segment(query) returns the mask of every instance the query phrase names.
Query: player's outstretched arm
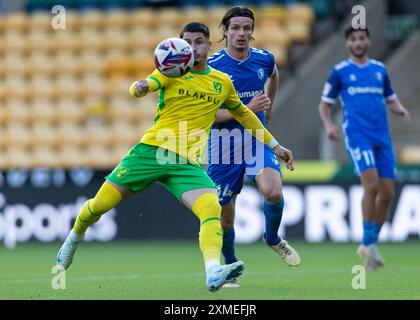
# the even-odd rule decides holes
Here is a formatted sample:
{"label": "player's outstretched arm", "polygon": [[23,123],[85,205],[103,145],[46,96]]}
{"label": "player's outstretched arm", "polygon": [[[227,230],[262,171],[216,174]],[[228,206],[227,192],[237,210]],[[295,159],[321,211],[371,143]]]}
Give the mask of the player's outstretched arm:
{"label": "player's outstretched arm", "polygon": [[337,140],[339,139],[341,135],[340,130],[336,124],[332,121],[331,106],[330,104],[324,101],[321,101],[319,107],[319,113],[324,126],[325,132],[329,139],[333,140]]}
{"label": "player's outstretched arm", "polygon": [[[282,147],[277,141],[263,125],[256,115],[247,107],[241,103],[237,107],[230,109],[228,109],[232,116],[236,120],[240,123],[248,130],[258,139],[263,142],[273,150],[279,160],[283,160],[289,170],[294,170],[293,161],[293,155],[291,151],[286,148]],[[264,133],[260,136],[259,132]]]}
{"label": "player's outstretched arm", "polygon": [[167,85],[168,78],[162,74],[157,70],[156,70],[146,78],[142,80],[136,81],[130,86],[129,91],[131,96],[137,98],[142,97],[151,92],[157,91]]}
{"label": "player's outstretched arm", "polygon": [[145,80],[140,80],[135,82],[131,85],[129,89],[130,95],[136,98],[138,98],[146,95],[149,91],[149,85],[148,81],[144,79]]}

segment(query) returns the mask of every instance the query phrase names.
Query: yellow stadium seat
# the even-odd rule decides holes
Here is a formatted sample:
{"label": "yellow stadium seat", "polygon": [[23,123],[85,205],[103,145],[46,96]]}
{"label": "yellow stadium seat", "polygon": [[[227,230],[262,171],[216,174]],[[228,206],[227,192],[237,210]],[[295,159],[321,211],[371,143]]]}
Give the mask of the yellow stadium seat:
{"label": "yellow stadium seat", "polygon": [[59,149],[57,154],[58,162],[62,167],[69,169],[69,168],[82,167],[85,163],[84,159],[85,157],[85,151],[81,148],[74,145],[66,145],[62,144]]}
{"label": "yellow stadium seat", "polygon": [[286,47],[280,47],[276,45],[272,45],[268,44],[269,45],[264,46],[264,48],[273,54],[277,65],[282,66],[283,66],[287,63],[288,59],[288,51]]}
{"label": "yellow stadium seat", "polygon": [[148,29],[138,26],[129,31],[127,34],[128,45],[125,47],[133,52],[145,52],[153,55],[154,50],[160,41],[155,37],[154,32]]}
{"label": "yellow stadium seat", "polygon": [[34,167],[42,167],[49,168],[60,167],[59,163],[57,163],[57,158],[58,154],[57,150],[50,147],[42,146],[38,146],[33,150],[31,158],[31,166]]}
{"label": "yellow stadium seat", "polygon": [[106,28],[115,29],[117,28],[125,31],[130,24],[129,20],[128,13],[126,10],[116,9],[110,11],[103,15],[104,23],[105,21],[105,26]]}
{"label": "yellow stadium seat", "polygon": [[58,150],[57,153],[57,159],[60,166],[67,169],[79,167],[83,166],[84,162],[84,154],[83,149],[77,147],[72,145],[66,145],[62,144]]}
{"label": "yellow stadium seat", "polygon": [[29,66],[27,59],[25,59],[24,55],[20,53],[14,52],[7,52],[4,57],[2,62],[2,66],[4,67],[3,71],[6,77],[15,76],[24,76],[28,74]]}
{"label": "yellow stadium seat", "polygon": [[125,35],[123,31],[118,29],[108,28],[102,35],[106,48],[113,48],[124,49],[125,43],[126,43],[125,39]]}
{"label": "yellow stadium seat", "polygon": [[63,74],[71,76],[74,76],[80,74],[83,70],[83,65],[80,60],[78,56],[73,54],[72,53],[65,50],[58,52],[53,61],[51,62],[55,65],[57,72],[57,74]]}
{"label": "yellow stadium seat", "polygon": [[273,46],[286,47],[290,46],[292,40],[289,34],[287,29],[283,27],[275,27],[271,28],[263,27],[256,30],[254,34],[256,46],[264,48],[267,46]]}
{"label": "yellow stadium seat", "polygon": [[31,92],[31,96],[36,98],[43,99],[50,99],[56,95],[56,93],[54,89],[54,82],[44,75],[36,75],[36,73],[35,72],[33,77],[31,81],[27,83],[28,88],[29,86],[29,91]]}
{"label": "yellow stadium seat", "polygon": [[[211,18],[210,18],[207,10],[202,7],[189,7],[184,10],[180,11],[179,14],[182,19],[179,25],[180,29],[186,24],[190,22],[195,21],[203,23],[206,25],[211,21]],[[178,34],[180,30],[178,30]],[[220,20],[222,16],[221,15]]]}
{"label": "yellow stadium seat", "polygon": [[5,33],[8,33],[10,29],[10,31],[22,33],[26,31],[28,26],[28,22],[27,15],[21,12],[18,12],[14,13],[10,13],[4,16],[2,16],[2,19],[4,19],[4,29]]}
{"label": "yellow stadium seat", "polygon": [[[61,143],[59,139],[58,138],[57,132],[58,132],[57,128],[45,122],[39,122],[34,124],[31,133],[34,144],[38,147],[39,146],[51,147],[52,148],[57,146]],[[43,121],[45,120],[40,120]]]}
{"label": "yellow stadium seat", "polygon": [[88,145],[97,144],[104,145],[108,145],[112,144],[112,133],[109,129],[105,124],[101,125],[95,125],[87,126],[84,131],[85,133],[85,137],[87,144]]}
{"label": "yellow stadium seat", "polygon": [[38,30],[49,31],[51,28],[51,20],[52,16],[51,12],[45,11],[37,11],[27,16],[29,17],[28,18],[29,28],[31,30]]}
{"label": "yellow stadium seat", "polygon": [[219,25],[222,19],[225,14],[229,9],[229,7],[225,6],[216,6],[218,7],[214,7],[207,11],[208,21],[209,24],[215,24]]}
{"label": "yellow stadium seat", "polygon": [[56,95],[60,97],[65,95],[71,98],[74,98],[79,97],[79,94],[81,90],[81,87],[79,82],[76,77],[73,77],[64,73],[64,77],[59,77],[55,82],[54,87],[53,87]]}
{"label": "yellow stadium seat", "polygon": [[78,57],[78,61],[80,69],[80,74],[82,75],[86,75],[91,73],[95,73],[95,74],[104,72],[105,70],[106,65],[106,61],[104,57],[97,52],[93,50],[87,50],[82,53],[82,55]]}
{"label": "yellow stadium seat", "polygon": [[156,40],[156,45],[165,39],[172,37],[179,37],[179,30],[175,29],[177,28],[163,26],[155,30],[154,28],[154,30],[153,34]]}
{"label": "yellow stadium seat", "polygon": [[83,110],[83,105],[79,102],[73,97],[69,97],[65,95],[60,97],[55,108],[57,113],[58,122],[60,123],[64,122],[65,123],[73,123],[71,124],[80,123],[84,119],[85,115],[84,108]]}
{"label": "yellow stadium seat", "polygon": [[[29,94],[29,89],[24,77],[19,73],[12,73],[11,71],[15,69],[10,68],[7,72],[5,79],[2,85],[3,93],[3,98],[7,100],[20,99],[25,99]],[[20,60],[15,60],[18,61]]]}
{"label": "yellow stadium seat", "polygon": [[175,29],[179,29],[184,22],[186,21],[185,19],[184,12],[183,12],[176,8],[165,8],[163,9],[158,11],[156,15],[156,19],[161,22],[165,24],[166,27],[174,28]]}
{"label": "yellow stadium seat", "polygon": [[3,163],[6,168],[30,168],[31,166],[32,153],[28,149],[20,147],[11,147],[7,149],[6,148],[5,157]]}
{"label": "yellow stadium seat", "polygon": [[94,51],[98,52],[104,49],[108,44],[106,43],[107,39],[104,37],[103,33],[92,29],[84,29],[86,30],[81,30],[81,32],[76,36],[75,34],[75,36],[77,40],[80,44],[80,49],[86,51]]}
{"label": "yellow stadium seat", "polygon": [[80,78],[80,82],[81,88],[83,92],[83,96],[101,97],[105,95],[107,90],[106,85],[106,80],[104,76],[100,73],[91,71],[91,72],[83,74],[81,80]]}
{"label": "yellow stadium seat", "polygon": [[129,16],[128,16],[131,21],[131,25],[136,26],[140,25],[150,29],[151,28],[157,27],[159,25],[159,21],[157,21],[156,16],[156,12],[153,10],[149,8],[141,8],[129,14]]}
{"label": "yellow stadium seat", "polygon": [[77,33],[67,30],[58,30],[53,33],[51,37],[51,44],[50,50],[59,56],[64,55],[69,55],[73,52],[81,49],[82,47],[81,43],[78,40]]}
{"label": "yellow stadium seat", "polygon": [[32,55],[34,51],[36,52],[40,52],[46,54],[47,54],[52,51],[51,35],[49,33],[41,31],[35,30],[37,31],[31,31],[31,32],[27,34],[26,40],[30,49]]}
{"label": "yellow stadium seat", "polygon": [[4,115],[4,123],[13,124],[26,124],[30,123],[31,119],[31,115],[29,111],[29,109],[25,104],[21,105],[11,104],[6,104],[5,108],[3,109]]}
{"label": "yellow stadium seat", "polygon": [[98,169],[109,169],[113,167],[117,164],[113,160],[112,155],[108,146],[95,144],[89,146],[86,151],[84,155],[85,162],[87,166],[92,167]]}
{"label": "yellow stadium seat", "polygon": [[400,153],[399,157],[402,163],[409,164],[420,164],[420,145],[408,145],[404,147]]}
{"label": "yellow stadium seat", "polygon": [[85,137],[85,133],[83,129],[79,124],[70,122],[62,122],[58,124],[57,133],[58,139],[63,146],[72,146],[76,148],[80,148],[82,146],[86,144]]}
{"label": "yellow stadium seat", "polygon": [[287,11],[283,6],[277,5],[268,5],[263,7],[259,10],[257,10],[256,15],[256,19],[257,23],[259,23],[266,19],[276,18],[281,24],[283,22],[287,15]]}
{"label": "yellow stadium seat", "polygon": [[296,21],[288,21],[286,25],[287,30],[293,42],[305,42],[309,41],[311,34],[311,26],[305,23],[300,22]]}
{"label": "yellow stadium seat", "polygon": [[313,9],[310,5],[306,4],[295,4],[289,6],[286,13],[286,18],[288,22],[292,21],[294,22],[298,22],[309,25],[313,24],[315,20],[315,14]]}
{"label": "yellow stadium seat", "polygon": [[119,56],[119,57],[108,58],[105,63],[105,70],[107,75],[111,78],[117,77],[126,76],[131,73],[132,63],[130,59],[126,57]]}
{"label": "yellow stadium seat", "polygon": [[82,28],[81,18],[81,14],[77,11],[73,10],[66,10],[66,29],[64,30],[57,30],[55,31],[62,32],[77,32],[81,30]]}
{"label": "yellow stadium seat", "polygon": [[21,53],[25,53],[29,50],[28,45],[26,41],[25,42],[26,37],[22,34],[14,30],[9,32],[3,36],[4,46],[3,50],[6,52]]}
{"label": "yellow stadium seat", "polygon": [[32,105],[30,109],[27,111],[29,111],[31,116],[32,122],[36,123],[40,121],[45,122],[53,122],[58,120],[58,114],[56,111],[55,105],[47,98],[43,96],[38,95],[34,100]]}
{"label": "yellow stadium seat", "polygon": [[[134,144],[139,141],[143,132],[141,132],[141,127],[139,123],[135,125],[125,121],[120,121],[113,123],[110,129],[112,133],[112,141],[114,145],[120,145],[129,146]],[[128,147],[127,150],[128,152]]]}
{"label": "yellow stadium seat", "polygon": [[51,76],[57,73],[57,66],[51,62],[51,57],[45,53],[34,52],[26,59],[27,65],[27,71],[28,75],[30,75],[34,77],[38,77],[40,75]]}
{"label": "yellow stadium seat", "polygon": [[16,147],[27,147],[31,146],[32,142],[32,138],[30,134],[30,128],[24,124],[18,123],[9,123],[5,126],[4,133],[4,139],[3,144],[9,148]]}
{"label": "yellow stadium seat", "polygon": [[103,27],[105,23],[104,14],[99,10],[90,10],[81,14],[79,19],[82,32],[84,30],[86,30],[99,29]]}

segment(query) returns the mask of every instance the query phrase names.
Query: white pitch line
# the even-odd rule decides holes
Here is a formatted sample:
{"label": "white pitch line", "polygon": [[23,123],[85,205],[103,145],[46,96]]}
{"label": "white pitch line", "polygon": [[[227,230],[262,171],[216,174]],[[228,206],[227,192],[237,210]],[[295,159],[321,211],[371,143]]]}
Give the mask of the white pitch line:
{"label": "white pitch line", "polygon": [[[130,274],[126,275],[90,276],[67,277],[68,280],[73,282],[94,281],[103,281],[108,280],[112,281],[131,280],[136,280],[144,278],[167,278],[194,277],[204,277],[204,273],[162,273],[158,274]],[[306,274],[304,275],[317,274],[339,274],[348,275],[349,271],[344,268],[334,268],[305,270],[298,267],[296,270],[289,269],[272,271],[256,271],[244,272],[244,275],[254,276],[277,275],[287,274],[288,276],[299,275]],[[11,280],[0,280],[0,285],[15,284],[41,283],[50,282],[54,275],[52,274],[50,278],[15,279]],[[420,272],[420,267],[406,267],[404,268],[388,268],[387,271],[393,270],[394,272],[405,273]]]}

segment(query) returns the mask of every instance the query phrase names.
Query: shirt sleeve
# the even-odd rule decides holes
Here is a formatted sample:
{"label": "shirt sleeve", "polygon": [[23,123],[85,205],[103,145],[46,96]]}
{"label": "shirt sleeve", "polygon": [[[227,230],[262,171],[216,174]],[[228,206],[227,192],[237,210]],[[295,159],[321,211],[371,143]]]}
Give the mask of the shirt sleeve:
{"label": "shirt sleeve", "polygon": [[323,101],[330,104],[334,104],[337,97],[341,89],[342,85],[338,72],[335,68],[333,68],[326,82],[325,82],[321,98],[322,102]]}
{"label": "shirt sleeve", "polygon": [[269,54],[270,59],[269,63],[270,69],[269,67],[270,72],[269,73],[269,77],[272,77],[274,74],[276,69],[276,65],[274,55],[270,53]]}
{"label": "shirt sleeve", "polygon": [[148,92],[153,92],[158,90],[167,86],[168,78],[168,77],[159,72],[157,69],[155,69],[152,74],[149,75],[146,79],[146,80],[149,84],[149,88]]}
{"label": "shirt sleeve", "polygon": [[396,99],[396,95],[393,90],[392,87],[391,82],[389,78],[387,70],[386,71],[384,75],[384,96],[386,101],[392,101]]}
{"label": "shirt sleeve", "polygon": [[227,75],[225,83],[227,90],[227,95],[222,105],[223,108],[230,110],[234,110],[240,107],[242,103],[240,99],[237,95],[236,90],[230,78]]}

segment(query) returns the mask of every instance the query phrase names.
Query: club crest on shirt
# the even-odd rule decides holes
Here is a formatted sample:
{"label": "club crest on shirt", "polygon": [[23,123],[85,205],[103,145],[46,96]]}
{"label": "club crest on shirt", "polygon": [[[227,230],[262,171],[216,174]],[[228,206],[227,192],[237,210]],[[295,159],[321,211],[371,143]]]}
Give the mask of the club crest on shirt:
{"label": "club crest on shirt", "polygon": [[122,167],[124,166],[119,166],[116,173],[116,177],[119,178],[123,177],[124,176],[128,173],[128,168]]}
{"label": "club crest on shirt", "polygon": [[350,76],[349,76],[351,81],[356,81],[357,80],[355,75],[354,74],[350,74]]}
{"label": "club crest on shirt", "polygon": [[259,68],[257,72],[259,78],[261,81],[264,77],[264,70],[263,68]]}
{"label": "club crest on shirt", "polygon": [[217,93],[221,93],[222,89],[222,84],[218,82],[213,81],[213,85],[215,90],[216,90]]}
{"label": "club crest on shirt", "polygon": [[380,72],[376,72],[376,74],[375,74],[378,81],[382,81],[382,74]]}

